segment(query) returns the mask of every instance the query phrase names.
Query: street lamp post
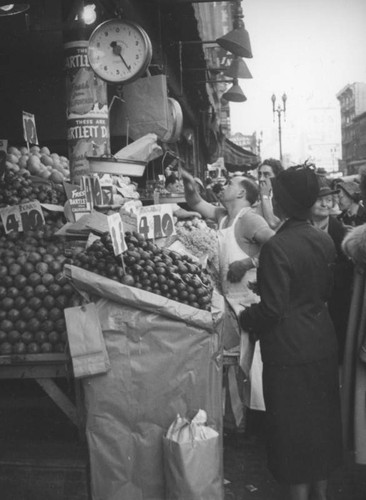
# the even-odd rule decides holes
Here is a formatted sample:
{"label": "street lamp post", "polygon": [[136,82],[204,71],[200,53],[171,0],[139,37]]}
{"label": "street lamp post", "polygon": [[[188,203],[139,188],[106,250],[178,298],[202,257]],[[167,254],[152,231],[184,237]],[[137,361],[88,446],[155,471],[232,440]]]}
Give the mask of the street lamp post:
{"label": "street lamp post", "polygon": [[287,96],[285,92],[282,96],[282,108],[279,104],[276,109],[275,102],[276,104],[276,97],[274,93],[271,98],[272,102],[273,114],[273,121],[275,121],[275,113],[277,113],[278,121],[279,146],[280,158],[281,163],[283,158],[282,155],[282,136],[281,117],[282,113],[284,114],[284,118],[285,120],[286,106]]}

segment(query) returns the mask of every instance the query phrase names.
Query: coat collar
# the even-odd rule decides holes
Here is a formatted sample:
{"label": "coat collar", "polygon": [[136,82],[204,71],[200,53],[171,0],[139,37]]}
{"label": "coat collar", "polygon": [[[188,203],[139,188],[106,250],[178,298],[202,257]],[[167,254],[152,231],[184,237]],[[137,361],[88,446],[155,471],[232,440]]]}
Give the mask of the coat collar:
{"label": "coat collar", "polygon": [[281,225],[277,232],[278,233],[288,229],[297,227],[302,226],[307,226],[311,225],[311,224],[309,220],[302,220],[291,218],[289,218]]}

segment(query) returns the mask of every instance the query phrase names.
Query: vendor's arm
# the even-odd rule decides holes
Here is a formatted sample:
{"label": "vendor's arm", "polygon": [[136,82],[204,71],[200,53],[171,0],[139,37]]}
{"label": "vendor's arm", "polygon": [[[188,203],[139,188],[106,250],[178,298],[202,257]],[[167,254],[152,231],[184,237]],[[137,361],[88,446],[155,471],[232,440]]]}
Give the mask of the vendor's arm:
{"label": "vendor's arm", "polygon": [[[257,214],[253,214],[250,219],[244,217],[239,220],[235,230],[235,235],[239,245],[245,252],[243,238],[252,240],[259,245],[266,243],[275,233],[274,232],[263,218]],[[233,283],[241,281],[245,273],[252,268],[257,267],[258,261],[258,254],[232,263],[230,264],[227,276],[228,280]]]}
{"label": "vendor's arm", "polygon": [[199,212],[203,217],[215,220],[219,220],[222,216],[226,214],[226,210],[222,207],[216,207],[204,200],[200,195],[197,189],[195,180],[191,174],[180,166],[180,173],[183,181],[186,201],[191,208],[195,211]]}
{"label": "vendor's arm", "polygon": [[259,181],[259,187],[261,207],[263,216],[268,223],[271,229],[277,229],[280,223],[280,219],[274,215],[271,197],[272,189],[270,179],[267,178]]}
{"label": "vendor's arm", "polygon": [[242,311],[239,318],[241,326],[246,330],[252,330],[260,335],[265,335],[267,331],[272,328],[283,318],[289,302],[290,292],[290,280],[291,266],[284,251],[277,246],[272,246],[271,242],[264,246],[259,257],[258,284],[259,292],[261,300],[258,304],[254,304]]}
{"label": "vendor's arm", "polygon": [[202,217],[200,213],[198,212],[192,211],[188,211],[180,207],[177,208],[179,209],[174,210],[173,215],[179,219],[184,219],[196,217],[200,218]]}

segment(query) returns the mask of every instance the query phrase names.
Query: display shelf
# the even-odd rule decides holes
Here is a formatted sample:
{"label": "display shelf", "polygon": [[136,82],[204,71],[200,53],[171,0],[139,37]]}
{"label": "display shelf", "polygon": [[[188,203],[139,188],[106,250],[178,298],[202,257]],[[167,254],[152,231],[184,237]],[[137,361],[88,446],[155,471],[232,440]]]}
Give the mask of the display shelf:
{"label": "display shelf", "polygon": [[54,379],[61,378],[73,378],[72,366],[70,357],[66,354],[62,353],[45,353],[43,354],[5,355],[0,355],[0,379],[33,379],[46,393],[52,400],[64,413],[78,429],[80,438],[84,440],[84,413],[82,401],[80,382],[74,378],[76,400],[74,404],[56,383]]}

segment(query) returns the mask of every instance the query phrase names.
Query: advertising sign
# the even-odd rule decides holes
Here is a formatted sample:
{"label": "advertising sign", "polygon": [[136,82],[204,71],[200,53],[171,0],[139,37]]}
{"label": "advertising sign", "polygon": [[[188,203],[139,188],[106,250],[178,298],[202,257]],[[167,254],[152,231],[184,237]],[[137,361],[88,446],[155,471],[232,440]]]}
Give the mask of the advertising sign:
{"label": "advertising sign", "polygon": [[87,53],[88,40],[79,40],[72,42],[65,43],[66,101],[67,135],[69,154],[71,177],[72,182],[77,182],[81,176],[89,174],[89,163],[86,157],[91,156],[99,157],[105,155],[110,155],[110,141],[107,92],[107,84],[96,75],[89,64]]}

